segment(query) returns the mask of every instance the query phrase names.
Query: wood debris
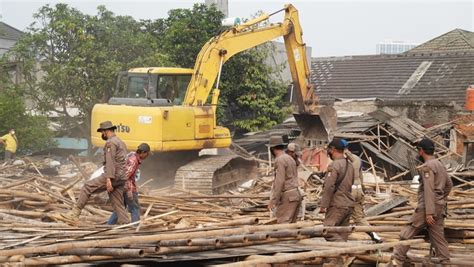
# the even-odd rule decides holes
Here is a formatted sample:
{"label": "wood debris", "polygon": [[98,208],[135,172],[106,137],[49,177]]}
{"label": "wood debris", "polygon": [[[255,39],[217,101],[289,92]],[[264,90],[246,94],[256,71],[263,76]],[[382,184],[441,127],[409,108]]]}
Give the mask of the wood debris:
{"label": "wood debris", "polygon": [[[371,227],[352,226],[348,227],[322,227],[323,215],[319,213],[319,202],[322,191],[323,170],[303,166],[300,172],[301,184],[305,192],[305,212],[298,223],[277,225],[266,207],[273,178],[265,156],[259,160],[261,176],[225,194],[212,195],[180,190],[170,187],[155,189],[148,186],[149,181],[139,181],[141,213],[141,221],[125,225],[109,226],[105,224],[112,210],[106,193],[93,196],[81,215],[81,221],[74,226],[62,221],[59,214],[69,211],[75,202],[82,184],[97,167],[93,162],[82,162],[77,158],[63,159],[59,165],[51,159],[39,157],[23,158],[12,164],[0,166],[0,262],[11,266],[36,265],[53,265],[86,262],[102,263],[113,262],[166,262],[201,263],[213,265],[246,266],[253,264],[294,262],[301,264],[321,264],[324,259],[333,257],[342,259],[346,265],[388,263],[393,246],[400,244],[399,231],[406,224],[416,205],[417,185],[412,179],[422,164],[415,161],[414,143],[425,135],[437,141],[437,156],[443,159],[455,184],[449,199],[445,233],[449,242],[453,264],[463,265],[472,262],[472,246],[474,242],[474,197],[472,168],[462,164],[462,156],[452,143],[451,131],[461,120],[436,127],[425,128],[386,110],[372,114],[363,131],[338,133],[349,140],[354,149],[360,149],[363,165],[365,184],[369,191],[366,197],[366,211]],[[430,246],[422,234],[415,239],[401,242],[416,244],[408,254],[412,263],[437,262],[437,257],[430,255]],[[345,231],[351,233],[349,243],[331,243],[324,241],[323,236],[326,231]],[[373,244],[366,232],[375,231],[384,239],[384,244]],[[358,125],[345,123],[345,127],[355,129]],[[246,155],[259,155],[254,150]],[[317,153],[323,153],[325,149],[319,149]]]}

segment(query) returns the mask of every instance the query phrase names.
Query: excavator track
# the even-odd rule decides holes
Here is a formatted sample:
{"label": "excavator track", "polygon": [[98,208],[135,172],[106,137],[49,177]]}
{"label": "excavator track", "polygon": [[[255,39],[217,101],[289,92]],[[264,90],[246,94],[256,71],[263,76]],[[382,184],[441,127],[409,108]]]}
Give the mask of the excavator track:
{"label": "excavator track", "polygon": [[220,194],[230,189],[234,189],[238,184],[248,180],[256,178],[258,173],[257,166],[257,162],[254,160],[241,157],[235,154],[231,154],[229,155],[203,156],[180,167],[177,171],[175,177],[175,188],[190,191],[195,191],[206,194]]}

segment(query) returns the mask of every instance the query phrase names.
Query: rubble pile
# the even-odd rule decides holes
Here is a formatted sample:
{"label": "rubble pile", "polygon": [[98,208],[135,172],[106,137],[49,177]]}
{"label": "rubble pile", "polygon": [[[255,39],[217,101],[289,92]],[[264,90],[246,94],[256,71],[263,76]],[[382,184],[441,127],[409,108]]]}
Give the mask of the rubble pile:
{"label": "rubble pile", "polygon": [[[436,156],[447,166],[455,185],[449,197],[445,232],[452,256],[451,263],[459,265],[471,265],[474,240],[474,200],[472,160],[466,161],[466,145],[472,138],[472,118],[461,117],[449,123],[426,128],[389,110],[380,110],[371,113],[342,118],[336,136],[348,139],[351,147],[363,160],[364,184],[366,188],[366,217],[372,226],[322,227],[324,215],[318,212],[325,169],[321,162],[327,160],[324,148],[319,147],[305,151],[299,174],[300,184],[306,194],[298,222],[293,224],[276,224],[267,206],[273,178],[271,164],[258,149],[261,136],[271,135],[272,131],[253,135],[237,142],[243,148],[242,153],[249,157],[260,155],[260,177],[243,183],[240,187],[221,195],[208,195],[197,192],[184,191],[172,187],[150,188],[150,180],[139,180],[141,221],[125,225],[109,226],[105,224],[112,210],[106,193],[93,196],[81,215],[81,221],[72,225],[59,215],[72,209],[83,183],[98,166],[73,157],[61,160],[39,157],[24,158],[0,166],[0,262],[5,265],[17,266],[30,265],[52,265],[85,262],[180,262],[235,266],[246,266],[253,264],[293,262],[303,264],[321,264],[326,258],[339,257],[347,267],[352,263],[371,265],[389,262],[391,248],[398,244],[414,244],[408,255],[412,263],[437,262],[437,257],[430,254],[430,246],[422,234],[414,240],[399,241],[399,233],[416,207],[417,183],[416,174],[422,163],[416,161],[415,143],[426,135],[437,142]],[[330,231],[350,232],[349,243],[325,242],[323,235]],[[377,232],[385,243],[375,245],[365,232]],[[281,126],[277,131],[296,132],[293,127]],[[294,142],[304,142],[296,138]]]}

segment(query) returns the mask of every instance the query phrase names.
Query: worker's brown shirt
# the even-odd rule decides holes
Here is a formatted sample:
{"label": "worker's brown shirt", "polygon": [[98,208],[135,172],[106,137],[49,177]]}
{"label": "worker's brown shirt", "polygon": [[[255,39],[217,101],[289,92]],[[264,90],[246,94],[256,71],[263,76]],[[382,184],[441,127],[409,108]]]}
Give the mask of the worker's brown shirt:
{"label": "worker's brown shirt", "polygon": [[449,194],[453,186],[453,184],[450,178],[447,173],[446,169],[441,162],[437,159],[431,159],[426,162],[424,167],[421,170],[421,174],[422,178],[420,180],[421,184],[418,191],[418,208],[425,208],[425,214],[435,214],[435,205],[445,205],[447,197]]}
{"label": "worker's brown shirt", "polygon": [[354,171],[354,185],[362,185],[363,183],[361,166],[362,162],[361,158],[349,151],[346,151],[345,153],[350,161]]}
{"label": "worker's brown shirt", "polygon": [[[325,177],[323,188],[323,192],[321,202],[321,208],[338,207],[354,207],[354,199],[351,193],[354,176],[354,170],[352,165],[349,161],[344,158],[334,160],[329,166],[327,173]],[[338,178],[343,180],[339,184],[336,188],[336,181]],[[347,171],[346,168],[346,164],[350,164],[347,167]],[[345,171],[344,179],[342,177]]]}
{"label": "worker's brown shirt", "polygon": [[113,136],[107,140],[104,149],[104,174],[106,178],[115,179],[126,179],[125,171],[126,159],[127,151],[126,146],[117,136]]}
{"label": "worker's brown shirt", "polygon": [[273,183],[271,197],[270,201],[276,205],[281,201],[282,195],[284,192],[298,187],[298,179],[297,168],[295,160],[290,156],[284,153],[277,157],[274,164],[275,178]]}

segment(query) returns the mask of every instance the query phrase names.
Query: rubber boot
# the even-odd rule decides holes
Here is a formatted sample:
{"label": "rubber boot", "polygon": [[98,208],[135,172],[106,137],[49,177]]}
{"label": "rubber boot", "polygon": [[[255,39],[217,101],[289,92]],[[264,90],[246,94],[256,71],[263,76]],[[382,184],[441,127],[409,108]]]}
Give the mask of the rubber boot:
{"label": "rubber boot", "polygon": [[81,209],[76,206],[74,206],[73,209],[65,214],[61,214],[61,217],[65,220],[71,223],[77,223],[79,220],[80,215],[82,211]]}
{"label": "rubber boot", "polygon": [[368,232],[367,234],[371,237],[372,241],[373,241],[378,244],[383,243],[383,240],[374,232]]}

